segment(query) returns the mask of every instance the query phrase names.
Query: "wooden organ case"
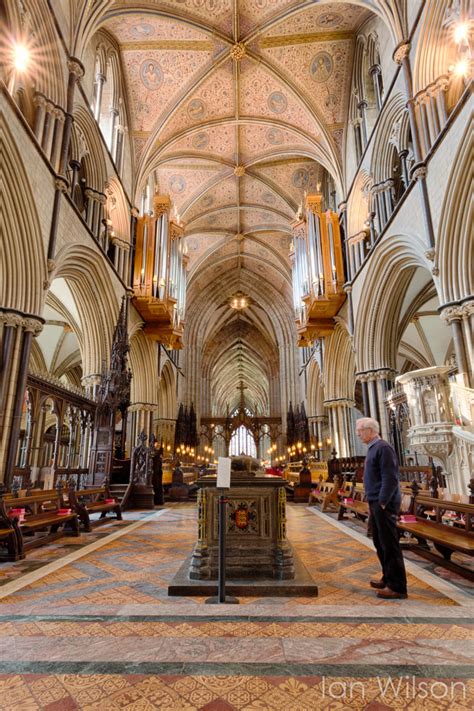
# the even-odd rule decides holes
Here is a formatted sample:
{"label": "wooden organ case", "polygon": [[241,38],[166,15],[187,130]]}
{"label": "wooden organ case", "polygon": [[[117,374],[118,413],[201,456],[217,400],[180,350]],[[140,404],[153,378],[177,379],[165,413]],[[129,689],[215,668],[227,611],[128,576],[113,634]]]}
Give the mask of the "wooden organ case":
{"label": "wooden organ case", "polygon": [[186,293],[186,271],[188,260],[184,243],[184,228],[170,219],[170,211],[171,205],[169,197],[155,195],[153,201],[153,212],[137,219],[136,245],[133,282],[134,295],[132,301],[145,323],[144,332],[150,338],[160,342],[171,349],[182,349]]}
{"label": "wooden organ case", "polygon": [[343,288],[345,278],[340,230],[338,216],[332,210],[322,211],[322,194],[307,195],[305,207],[306,215],[293,225],[293,242],[289,257],[292,263],[294,308],[298,335],[298,346],[303,347],[309,346],[314,340],[329,335],[335,327],[334,317],[340,309],[346,298]]}

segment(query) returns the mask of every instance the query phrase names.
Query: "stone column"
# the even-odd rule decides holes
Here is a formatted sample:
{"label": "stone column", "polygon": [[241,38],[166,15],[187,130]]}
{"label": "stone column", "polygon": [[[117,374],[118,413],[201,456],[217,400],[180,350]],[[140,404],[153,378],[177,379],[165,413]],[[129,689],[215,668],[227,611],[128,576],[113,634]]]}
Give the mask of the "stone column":
{"label": "stone column", "polygon": [[94,116],[97,122],[99,122],[101,110],[102,94],[103,90],[103,86],[106,80],[106,76],[99,72],[96,75],[95,87],[94,98]]}
{"label": "stone column", "polygon": [[42,330],[44,321],[37,316],[23,314],[9,310],[1,310],[0,315],[2,366],[0,380],[0,390],[2,401],[2,416],[0,432],[0,472],[6,484],[10,485],[16,458],[22,414],[22,410],[27,378],[32,339]]}
{"label": "stone column", "polygon": [[441,309],[441,317],[451,326],[454,344],[458,372],[461,376],[465,386],[469,387],[471,383],[472,364],[470,365],[468,361],[468,349],[472,351],[472,340],[468,348],[465,338],[465,329],[463,326],[463,318],[467,315],[472,313],[472,305],[466,308],[460,305],[452,305]]}
{"label": "stone column", "polygon": [[54,116],[55,118],[50,155],[50,161],[53,171],[59,169],[59,156],[65,120],[65,116],[64,111],[58,107],[54,111]]}
{"label": "stone column", "polygon": [[88,374],[81,379],[81,384],[85,389],[86,393],[86,397],[92,400],[96,400],[97,395],[99,387],[101,380],[101,374]]}
{"label": "stone column", "polygon": [[375,91],[377,110],[379,111],[381,110],[383,101],[380,89],[379,78],[381,73],[381,69],[379,65],[375,64],[369,68],[369,73],[372,77],[374,86],[374,93]]}
{"label": "stone column", "polygon": [[49,101],[45,101],[45,116],[43,126],[43,132],[41,138],[41,146],[45,154],[49,159],[50,151],[50,146],[52,138],[52,126],[54,119],[53,113],[55,109],[54,104]]}
{"label": "stone column", "polygon": [[368,106],[367,101],[363,100],[358,103],[358,108],[361,120],[362,132],[363,147],[366,148],[368,140],[367,123],[367,118],[366,111]]}
{"label": "stone column", "polygon": [[329,401],[324,401],[324,406],[328,408],[329,412],[329,418],[331,425],[331,434],[333,445],[337,452],[339,457],[346,457],[351,456],[353,449],[353,434],[351,431],[351,424],[352,420],[350,411],[355,405],[354,401],[341,398]]}
{"label": "stone column", "polygon": [[426,182],[426,167],[422,161],[422,156],[418,126],[415,113],[415,108],[413,98],[413,86],[409,53],[410,53],[410,42],[404,41],[396,47],[392,57],[396,63],[402,65],[404,76],[407,101],[415,162],[412,173],[412,177],[419,181],[420,189],[420,193],[426,233],[428,245],[427,256],[433,259],[434,253],[435,238]]}
{"label": "stone column", "polygon": [[34,129],[34,133],[37,140],[41,145],[41,140],[43,133],[45,117],[46,99],[41,93],[37,93],[33,100],[34,105],[36,108],[35,114]]}
{"label": "stone column", "polygon": [[439,118],[440,130],[442,130],[445,125],[447,121],[446,95],[449,85],[449,77],[446,75],[441,75],[436,81],[436,86],[438,90],[436,96],[436,107],[438,112]]}

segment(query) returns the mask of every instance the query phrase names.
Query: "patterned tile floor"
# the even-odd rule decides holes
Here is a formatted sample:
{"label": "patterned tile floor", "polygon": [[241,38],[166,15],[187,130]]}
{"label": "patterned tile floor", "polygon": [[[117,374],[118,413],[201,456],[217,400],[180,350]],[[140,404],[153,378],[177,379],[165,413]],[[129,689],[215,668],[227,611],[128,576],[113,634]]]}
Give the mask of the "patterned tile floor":
{"label": "patterned tile floor", "polygon": [[[201,598],[167,598],[167,585],[190,552],[196,533],[195,507],[191,504],[170,505],[158,518],[149,515],[136,528],[123,526],[124,536],[110,541],[102,535],[116,533],[120,526],[108,523],[96,539],[102,545],[60,568],[59,554],[69,551],[70,538],[42,551],[42,564],[56,561],[56,569],[24,587],[9,563],[1,571],[16,580],[19,590],[0,599],[0,709],[64,711],[75,709],[195,709],[200,711],[339,709],[472,709],[474,687],[472,683],[473,634],[472,613],[465,591],[457,597],[422,573],[409,575],[409,600],[390,602],[377,599],[366,582],[378,572],[375,552],[333,524],[330,517],[315,517],[306,506],[288,506],[288,537],[320,588],[318,598],[242,598],[239,605],[206,606]],[[129,513],[129,522],[143,514]]]}

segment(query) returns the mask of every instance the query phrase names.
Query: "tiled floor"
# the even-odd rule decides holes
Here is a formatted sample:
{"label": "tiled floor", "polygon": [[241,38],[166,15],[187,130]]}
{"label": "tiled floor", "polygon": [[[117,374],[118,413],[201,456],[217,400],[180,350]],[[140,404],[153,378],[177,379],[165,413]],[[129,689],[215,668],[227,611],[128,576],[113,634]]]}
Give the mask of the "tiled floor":
{"label": "tiled floor", "polygon": [[[96,550],[79,549],[80,557],[64,566],[52,550],[50,565],[32,574],[38,579],[18,578],[3,590],[7,595],[0,599],[0,709],[47,709],[53,711],[76,709],[200,709],[206,711],[288,709],[472,709],[472,612],[467,591],[456,588],[421,568],[410,565],[408,600],[387,602],[376,598],[366,582],[378,572],[374,550],[326,516],[316,516],[305,506],[288,506],[288,537],[319,587],[318,598],[242,598],[239,605],[204,605],[202,598],[168,598],[166,587],[192,548],[196,532],[195,509],[192,504],[177,504],[122,528],[122,537],[96,539]],[[115,535],[120,527],[112,523],[108,532]]]}

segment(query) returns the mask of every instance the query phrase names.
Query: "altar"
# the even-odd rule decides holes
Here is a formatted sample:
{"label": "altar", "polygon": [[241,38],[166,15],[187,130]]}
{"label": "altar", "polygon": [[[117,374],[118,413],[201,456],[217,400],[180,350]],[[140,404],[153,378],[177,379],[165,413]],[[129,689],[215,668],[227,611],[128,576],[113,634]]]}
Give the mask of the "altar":
{"label": "altar", "polygon": [[199,487],[197,507],[198,521],[197,539],[191,554],[169,587],[168,595],[189,595],[212,594],[217,585],[218,559],[218,499],[223,492],[227,501],[226,510],[226,586],[229,592],[236,595],[317,595],[317,587],[296,555],[287,539],[286,523],[286,482],[282,477],[269,475],[259,468],[257,461],[247,457],[233,458],[230,489],[218,490],[216,476],[211,474],[205,476],[196,481]]}

